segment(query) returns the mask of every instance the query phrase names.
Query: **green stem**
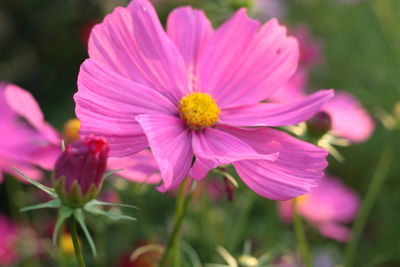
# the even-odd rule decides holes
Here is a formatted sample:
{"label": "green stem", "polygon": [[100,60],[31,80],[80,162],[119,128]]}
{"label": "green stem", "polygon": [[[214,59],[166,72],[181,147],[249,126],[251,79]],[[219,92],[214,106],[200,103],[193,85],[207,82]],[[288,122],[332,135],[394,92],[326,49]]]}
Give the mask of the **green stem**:
{"label": "green stem", "polygon": [[305,266],[310,267],[312,266],[312,260],[309,248],[307,239],[305,233],[303,224],[302,219],[298,211],[298,198],[294,198],[293,202],[294,224],[295,232],[299,250],[302,259],[305,265]]}
{"label": "green stem", "polygon": [[73,217],[71,217],[70,222],[71,234],[76,257],[80,267],[85,267],[85,265],[82,252],[80,246],[77,231],[77,223],[75,218]]}
{"label": "green stem", "polygon": [[256,196],[252,191],[251,194],[248,194],[244,197],[246,197],[246,201],[237,221],[236,226],[231,236],[231,238],[228,247],[229,251],[235,251],[239,245],[240,241],[241,241],[240,238],[243,233],[243,231],[246,226],[248,222],[248,219],[256,198]]}
{"label": "green stem", "polygon": [[[175,216],[175,220],[173,230],[171,234],[166,248],[162,258],[160,262],[160,267],[168,266],[166,265],[171,253],[174,249],[174,259],[179,258],[179,249],[178,242],[180,229],[188,208],[193,196],[194,186],[195,188],[195,182],[193,182],[191,189],[185,199],[185,188],[187,183],[186,179],[180,186],[178,196]],[[179,265],[174,264],[178,267]]]}
{"label": "green stem", "polygon": [[381,189],[384,182],[390,169],[391,164],[393,159],[394,151],[394,143],[392,138],[387,144],[385,149],[381,156],[376,170],[365,196],[359,213],[354,224],[350,241],[346,247],[345,258],[345,267],[353,267],[354,260],[363,230],[373,206]]}

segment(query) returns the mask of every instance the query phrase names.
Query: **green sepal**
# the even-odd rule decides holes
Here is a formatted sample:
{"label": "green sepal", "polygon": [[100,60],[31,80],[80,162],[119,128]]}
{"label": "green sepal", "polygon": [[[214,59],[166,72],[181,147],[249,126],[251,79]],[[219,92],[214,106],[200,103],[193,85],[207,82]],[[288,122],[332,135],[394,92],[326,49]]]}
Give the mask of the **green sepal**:
{"label": "green sepal", "polygon": [[20,212],[24,212],[32,210],[47,208],[57,208],[61,207],[61,201],[58,199],[54,199],[52,200],[44,203],[28,206],[20,209]]}
{"label": "green sepal", "polygon": [[72,183],[70,190],[67,193],[65,190],[65,177],[60,177],[54,184],[55,191],[56,191],[59,197],[64,204],[69,206],[73,208],[81,208],[88,202],[96,197],[99,191],[99,189],[93,184],[90,185],[88,192],[84,195],[79,184],[76,180]]}
{"label": "green sepal", "polygon": [[139,208],[133,205],[117,203],[105,202],[94,199],[92,200],[86,204],[86,208],[88,206],[111,206],[120,207],[131,208],[139,210]]}
{"label": "green sepal", "polygon": [[117,172],[121,171],[125,168],[119,168],[121,169],[117,169],[106,172],[103,176],[103,180],[107,178],[113,174]]}
{"label": "green sepal", "polygon": [[94,206],[88,205],[90,206],[85,206],[85,210],[95,215],[102,215],[108,218],[113,221],[115,221],[123,219],[134,221],[137,221],[137,219],[133,217],[125,215],[109,212],[103,210]]}
{"label": "green sepal", "polygon": [[67,206],[63,205],[62,204],[59,210],[57,220],[54,228],[53,235],[53,241],[54,245],[57,245],[57,241],[59,233],[60,230],[62,225],[68,217],[69,218],[74,212],[75,211],[71,208]]}
{"label": "green sepal", "polygon": [[15,167],[12,168],[26,180],[35,186],[39,189],[45,192],[51,196],[55,198],[57,195],[55,191],[55,190],[40,183],[32,179],[24,174],[18,169]]}
{"label": "green sepal", "polygon": [[91,249],[94,256],[95,257],[97,257],[97,251],[95,245],[95,244],[87,227],[85,222],[84,213],[82,209],[75,209],[74,212],[74,218],[77,220],[81,227],[89,244]]}

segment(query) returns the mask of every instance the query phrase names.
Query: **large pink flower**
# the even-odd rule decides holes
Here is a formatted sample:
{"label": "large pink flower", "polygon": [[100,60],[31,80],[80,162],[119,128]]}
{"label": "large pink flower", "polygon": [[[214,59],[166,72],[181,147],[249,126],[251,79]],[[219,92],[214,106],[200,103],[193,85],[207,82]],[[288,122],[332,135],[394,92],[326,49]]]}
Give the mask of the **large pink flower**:
{"label": "large pink flower", "polygon": [[298,102],[287,104],[260,103],[285,83],[296,70],[298,59],[298,48],[296,40],[286,35],[286,29],[273,19],[263,25],[247,16],[244,9],[239,10],[233,17],[215,31],[202,11],[186,7],[178,8],[170,14],[165,32],[153,7],[148,0],[133,0],[127,8],[117,8],[100,24],[94,27],[89,40],[89,59],[82,64],[78,80],[78,91],[75,96],[77,117],[82,121],[81,133],[105,136],[111,144],[111,155],[121,157],[134,154],[150,146],[160,169],[163,181],[158,190],[165,191],[177,187],[188,173],[195,179],[203,179],[209,170],[219,165],[232,163],[244,182],[258,194],[273,199],[288,199],[308,192],[322,174],[326,164],[326,152],[310,144],[297,140],[282,132],[261,126],[277,126],[295,124],[310,118],[333,95],[332,91],[320,91]]}
{"label": "large pink flower", "polygon": [[44,121],[43,116],[38,105],[30,93],[13,84],[8,84],[0,83],[0,130],[1,134],[0,143],[0,182],[2,179],[2,173],[5,172],[16,175],[12,167],[17,167],[32,178],[39,178],[42,174],[34,165],[38,165],[42,167],[47,167],[40,164],[41,160],[36,153],[40,150],[46,148],[49,144],[58,140],[57,133]]}
{"label": "large pink flower", "polygon": [[[359,203],[359,198],[357,194],[345,186],[341,181],[336,178],[327,176],[327,177],[322,178],[318,186],[312,190],[310,194],[301,197],[298,203],[298,207],[299,213],[320,231],[322,235],[344,242],[349,238],[350,231],[344,224],[352,221],[355,217],[358,211]],[[284,221],[288,222],[292,220],[293,212],[292,206],[293,200],[288,201],[279,202],[279,212]]]}

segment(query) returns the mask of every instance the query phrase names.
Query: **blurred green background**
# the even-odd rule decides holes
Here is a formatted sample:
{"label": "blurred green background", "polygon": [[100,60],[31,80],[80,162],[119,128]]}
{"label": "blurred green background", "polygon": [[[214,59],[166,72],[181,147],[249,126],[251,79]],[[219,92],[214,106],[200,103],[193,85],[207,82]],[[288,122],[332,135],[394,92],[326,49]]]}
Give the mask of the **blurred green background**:
{"label": "blurred green background", "polygon": [[[290,26],[307,24],[313,36],[321,40],[325,61],[312,69],[311,89],[332,88],[348,91],[355,95],[372,114],[379,108],[391,111],[400,98],[400,0],[341,1],[337,0],[259,0],[259,2],[275,2],[260,16],[257,3],[250,0],[158,0],[157,8],[163,22],[171,9],[180,5],[190,5],[204,9],[216,27],[239,7],[246,6],[263,21],[272,16],[279,16],[281,22]],[[126,5],[128,1],[98,0],[0,0],[0,80],[13,82],[30,91],[39,102],[48,121],[60,129],[67,118],[73,117],[74,107],[72,96],[76,90],[76,80],[80,64],[87,56],[85,39],[91,24],[98,22],[117,5]],[[216,243],[229,249],[235,254],[239,252],[246,238],[253,241],[256,255],[282,247],[287,250],[295,248],[295,241],[290,227],[282,224],[277,216],[274,202],[256,196],[243,186],[237,191],[234,203],[223,201],[217,204],[208,203],[207,196],[192,204],[192,211],[184,230],[184,235],[189,243],[198,251],[201,258],[208,262],[218,258],[215,248]],[[400,163],[400,156],[397,155],[388,178],[382,190],[368,222],[357,257],[357,266],[400,266]],[[132,250],[136,242],[144,239],[154,241],[165,234],[166,222],[172,212],[174,203],[173,198],[142,186],[128,184],[124,192],[125,202],[140,206],[142,211],[137,213],[139,222],[134,225],[128,223],[108,226],[106,232],[110,254],[109,262],[122,253]],[[377,121],[377,128],[371,139],[365,143],[339,149],[346,159],[343,165],[331,158],[329,171],[339,177],[363,197],[390,133]],[[327,248],[343,252],[344,245],[321,238],[315,231],[310,228],[311,245],[316,248]],[[239,217],[248,211],[249,217],[242,231],[237,230]],[[257,204],[246,210],[248,199],[254,198]],[[400,142],[396,142],[396,149],[399,155]],[[6,205],[3,201],[3,209],[7,211]],[[235,231],[242,233],[235,237]]]}

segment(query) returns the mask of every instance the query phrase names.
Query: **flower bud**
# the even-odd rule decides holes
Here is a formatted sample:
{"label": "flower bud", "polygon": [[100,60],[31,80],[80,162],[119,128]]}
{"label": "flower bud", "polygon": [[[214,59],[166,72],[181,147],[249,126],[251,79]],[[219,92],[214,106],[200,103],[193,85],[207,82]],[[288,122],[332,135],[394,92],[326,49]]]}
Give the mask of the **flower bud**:
{"label": "flower bud", "polygon": [[81,207],[87,202],[93,199],[97,195],[100,190],[107,162],[109,147],[105,139],[100,137],[89,136],[78,140],[71,144],[67,145],[65,150],[58,159],[55,166],[54,185],[56,191],[63,203],[73,207]]}
{"label": "flower bud", "polygon": [[320,138],[324,135],[330,130],[332,125],[332,121],[330,115],[323,111],[321,111],[317,113],[305,123],[307,123],[307,130],[309,135],[314,138]]}

